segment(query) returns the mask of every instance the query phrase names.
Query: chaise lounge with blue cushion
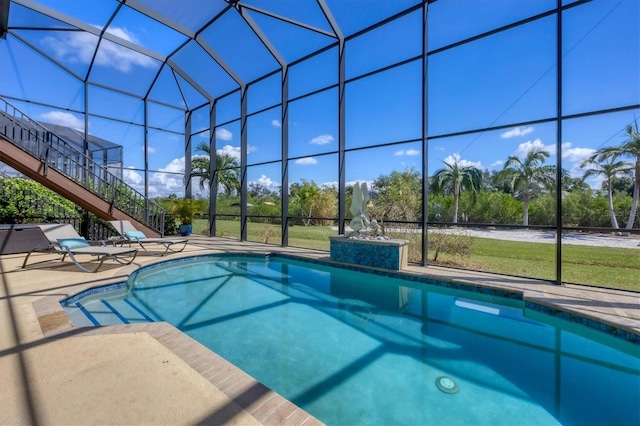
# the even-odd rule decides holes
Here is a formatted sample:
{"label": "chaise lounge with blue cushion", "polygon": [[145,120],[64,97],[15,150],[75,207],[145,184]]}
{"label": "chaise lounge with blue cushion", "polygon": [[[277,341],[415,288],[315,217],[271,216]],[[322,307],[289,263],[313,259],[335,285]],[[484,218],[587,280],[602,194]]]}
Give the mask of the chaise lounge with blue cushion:
{"label": "chaise lounge with blue cushion", "polygon": [[[154,256],[163,256],[170,251],[175,253],[183,251],[188,242],[188,238],[147,238],[145,234],[137,229],[127,220],[119,220],[115,221],[109,221],[109,222],[131,247],[131,243],[138,243],[143,250],[148,254]],[[152,251],[150,251],[148,246],[155,246],[160,245],[164,247],[164,251],[160,253]]]}
{"label": "chaise lounge with blue cushion", "polygon": [[[40,246],[35,248],[28,252],[22,266],[23,270],[27,265],[28,260],[32,253],[38,252],[45,253],[53,253],[62,254],[61,262],[68,256],[76,266],[85,272],[97,272],[105,260],[110,259],[115,261],[122,265],[127,265],[133,262],[137,254],[137,249],[133,248],[129,248],[108,246],[103,242],[91,242],[80,236],[70,224],[43,224],[37,226],[41,229],[49,244],[45,246]],[[80,263],[77,257],[80,255],[88,255],[96,257],[99,263],[95,268],[89,269]]]}

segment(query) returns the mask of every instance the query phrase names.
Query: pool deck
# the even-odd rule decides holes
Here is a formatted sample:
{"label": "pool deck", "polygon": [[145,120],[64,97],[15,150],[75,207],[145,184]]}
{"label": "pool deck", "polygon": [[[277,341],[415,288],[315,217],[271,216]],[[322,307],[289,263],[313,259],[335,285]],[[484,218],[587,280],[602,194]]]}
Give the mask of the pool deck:
{"label": "pool deck", "polygon": [[[74,329],[58,301],[88,288],[122,281],[139,266],[188,255],[226,252],[257,253],[283,252],[316,259],[328,259],[328,252],[297,248],[288,248],[193,235],[185,252],[158,258],[140,253],[133,265],[121,266],[107,260],[98,273],[83,273],[69,261],[59,262],[55,255],[33,254],[29,268],[20,269],[25,254],[0,255],[0,406],[0,424],[215,424],[314,425],[322,423],[167,323],[157,323]],[[557,286],[534,280],[445,268],[410,266],[405,272],[490,287],[524,292],[525,298],[540,304],[574,313],[640,335],[640,298],[637,293],[571,285]]]}

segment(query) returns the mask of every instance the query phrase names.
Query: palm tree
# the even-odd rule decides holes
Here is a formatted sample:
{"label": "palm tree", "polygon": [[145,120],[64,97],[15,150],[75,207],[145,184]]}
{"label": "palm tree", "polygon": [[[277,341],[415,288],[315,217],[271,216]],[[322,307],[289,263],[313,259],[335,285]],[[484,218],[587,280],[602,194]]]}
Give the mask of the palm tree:
{"label": "palm tree", "polygon": [[613,183],[618,176],[629,175],[634,166],[631,163],[623,161],[616,161],[612,158],[601,158],[601,152],[597,151],[581,163],[581,167],[591,167],[584,173],[583,178],[594,176],[601,176],[604,178],[603,187],[607,188],[609,206],[609,210],[612,226],[615,230],[619,228],[613,205]]}
{"label": "palm tree", "polygon": [[442,161],[446,166],[437,170],[432,177],[431,187],[431,191],[435,193],[444,193],[446,188],[450,188],[453,194],[454,200],[454,208],[453,223],[457,223],[459,199],[461,192],[467,191],[471,191],[474,198],[480,189],[482,178],[482,172],[477,168],[473,166],[460,166],[457,156],[452,162]]}
{"label": "palm tree", "polygon": [[523,160],[516,156],[509,156],[500,174],[502,180],[508,184],[513,192],[515,197],[522,199],[524,213],[523,224],[528,227],[528,213],[529,201],[539,193],[541,192],[544,187],[552,187],[555,181],[556,167],[550,165],[544,166],[542,165],[550,155],[549,152],[538,148],[534,148],[529,151]]}
{"label": "palm tree", "polygon": [[632,229],[636,217],[640,195],[640,133],[637,121],[635,123],[635,131],[632,124],[627,125],[625,130],[629,137],[620,147],[608,147],[600,149],[600,159],[611,158],[613,162],[619,157],[630,157],[635,161],[634,172],[634,186],[632,204],[629,218],[626,225],[626,229]]}
{"label": "palm tree", "polygon": [[[237,159],[228,154],[217,154],[215,171],[214,175],[217,181],[218,185],[222,186],[224,192],[228,197],[232,192],[240,187],[239,166]],[[196,151],[200,151],[205,153],[205,155],[194,156],[192,160],[192,176],[200,176],[199,185],[203,190],[207,184],[211,180],[210,169],[210,145],[205,142],[200,142],[196,147]]]}

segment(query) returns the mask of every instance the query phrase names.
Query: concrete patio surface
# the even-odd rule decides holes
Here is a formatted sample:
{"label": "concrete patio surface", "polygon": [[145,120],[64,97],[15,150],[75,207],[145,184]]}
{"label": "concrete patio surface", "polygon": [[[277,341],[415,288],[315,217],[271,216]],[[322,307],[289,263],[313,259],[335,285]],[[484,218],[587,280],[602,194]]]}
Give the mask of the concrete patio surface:
{"label": "concrete patio surface", "polygon": [[[287,252],[306,257],[328,259],[328,252],[296,248],[288,248],[193,235],[185,252],[160,258],[140,254],[132,265],[123,267],[107,260],[98,274],[83,273],[69,261],[59,262],[55,255],[37,254],[27,269],[20,269],[25,254],[0,255],[0,420],[0,424],[284,424],[312,425],[321,423],[310,415],[262,385],[223,359],[168,324],[158,323],[75,329],[60,306],[59,301],[86,288],[124,281],[131,272],[141,266],[169,259],[196,254],[231,252]],[[640,335],[640,301],[637,293],[571,285],[557,286],[540,281],[445,268],[410,266],[406,272],[524,292],[526,298],[545,305],[576,313]]]}

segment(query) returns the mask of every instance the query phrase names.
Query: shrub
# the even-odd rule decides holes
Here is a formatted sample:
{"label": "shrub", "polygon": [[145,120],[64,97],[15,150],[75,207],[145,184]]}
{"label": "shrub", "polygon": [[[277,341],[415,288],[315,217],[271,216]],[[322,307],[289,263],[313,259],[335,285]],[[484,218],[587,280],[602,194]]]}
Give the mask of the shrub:
{"label": "shrub", "polygon": [[420,263],[422,260],[422,254],[421,233],[415,230],[419,229],[418,225],[403,224],[402,227],[392,228],[385,228],[384,235],[394,239],[402,239],[408,241],[408,262],[415,263]]}
{"label": "shrub", "polygon": [[272,238],[277,237],[276,230],[270,223],[267,223],[259,232],[258,234],[263,243],[268,244]]}
{"label": "shrub", "polygon": [[4,178],[0,177],[0,221],[8,223],[20,223],[32,221],[39,221],[46,220],[51,217],[62,217],[66,218],[79,216],[74,204],[47,188],[32,180],[21,178]]}
{"label": "shrub", "polygon": [[428,235],[428,247],[430,252],[433,252],[434,256],[432,260],[436,263],[440,252],[463,257],[470,256],[472,245],[472,238],[465,232],[455,230],[451,232],[435,231],[430,231]]}
{"label": "shrub", "polygon": [[518,224],[522,222],[523,210],[522,203],[514,198],[509,194],[501,192],[485,192],[478,195],[476,203],[469,208],[468,221],[474,223],[511,224]]}

